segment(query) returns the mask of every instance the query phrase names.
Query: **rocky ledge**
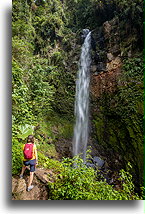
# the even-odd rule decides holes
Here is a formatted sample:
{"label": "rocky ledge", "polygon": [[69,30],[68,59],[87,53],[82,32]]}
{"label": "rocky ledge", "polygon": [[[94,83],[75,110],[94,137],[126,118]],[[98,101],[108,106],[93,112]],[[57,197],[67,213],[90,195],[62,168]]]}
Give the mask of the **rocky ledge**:
{"label": "rocky ledge", "polygon": [[12,177],[12,200],[48,200],[49,196],[49,192],[48,185],[47,187],[48,182],[54,182],[53,173],[51,170],[49,170],[38,168],[35,173],[34,176],[33,182],[34,188],[29,192],[27,192],[27,185],[28,183],[29,175],[24,175],[24,177],[25,178],[21,179],[17,176]]}

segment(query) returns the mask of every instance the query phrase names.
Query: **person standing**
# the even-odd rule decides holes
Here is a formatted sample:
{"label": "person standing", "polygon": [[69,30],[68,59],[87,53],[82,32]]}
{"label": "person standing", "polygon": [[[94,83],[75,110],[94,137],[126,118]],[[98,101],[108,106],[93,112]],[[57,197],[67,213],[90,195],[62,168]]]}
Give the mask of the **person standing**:
{"label": "person standing", "polygon": [[24,156],[23,163],[24,164],[21,171],[20,178],[23,178],[23,175],[27,166],[30,166],[30,173],[28,185],[27,191],[29,191],[33,189],[34,185],[32,185],[33,177],[34,177],[34,173],[36,168],[36,164],[38,164],[38,160],[37,151],[36,145],[34,143],[34,137],[33,135],[29,135],[27,139],[27,143],[25,144],[24,144],[23,148],[23,152]]}

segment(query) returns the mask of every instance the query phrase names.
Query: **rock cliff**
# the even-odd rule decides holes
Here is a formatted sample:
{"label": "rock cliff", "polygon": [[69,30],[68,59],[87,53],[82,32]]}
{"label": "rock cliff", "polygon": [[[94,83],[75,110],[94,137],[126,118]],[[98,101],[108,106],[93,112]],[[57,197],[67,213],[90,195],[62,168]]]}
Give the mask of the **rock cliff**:
{"label": "rock cliff", "polygon": [[[120,35],[118,22],[117,18],[112,20],[105,22],[102,27],[92,34],[97,42],[97,47],[96,49],[99,54],[100,58],[97,62],[93,60],[91,72],[91,112],[91,138],[90,143],[93,148],[93,153],[103,157],[110,163],[110,167],[114,170],[122,167],[126,167],[127,162],[130,162],[133,167],[132,173],[137,185],[142,184],[143,172],[143,128],[141,123],[143,116],[143,110],[139,110],[138,105],[143,109],[143,99],[134,100],[130,93],[133,93],[134,88],[138,93],[143,92],[143,82],[131,86],[132,79],[125,83],[123,82],[124,68],[123,70],[124,63],[124,59],[134,58],[136,54],[132,49],[129,42],[127,43],[129,35],[124,32],[124,36]],[[122,41],[126,42],[126,46],[122,45]],[[124,94],[123,99],[121,96],[122,90]]]}

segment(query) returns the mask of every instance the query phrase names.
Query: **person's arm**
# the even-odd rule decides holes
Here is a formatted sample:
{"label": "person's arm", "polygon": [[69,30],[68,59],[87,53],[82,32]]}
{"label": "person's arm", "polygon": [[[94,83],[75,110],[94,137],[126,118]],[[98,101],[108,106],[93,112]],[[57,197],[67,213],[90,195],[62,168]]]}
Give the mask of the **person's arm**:
{"label": "person's arm", "polygon": [[25,143],[22,147],[23,157],[23,161],[25,161],[24,153]]}
{"label": "person's arm", "polygon": [[36,145],[35,146],[35,154],[36,160],[36,164],[38,164],[38,157]]}
{"label": "person's arm", "polygon": [[24,151],[25,143],[22,147],[23,155],[24,153]]}

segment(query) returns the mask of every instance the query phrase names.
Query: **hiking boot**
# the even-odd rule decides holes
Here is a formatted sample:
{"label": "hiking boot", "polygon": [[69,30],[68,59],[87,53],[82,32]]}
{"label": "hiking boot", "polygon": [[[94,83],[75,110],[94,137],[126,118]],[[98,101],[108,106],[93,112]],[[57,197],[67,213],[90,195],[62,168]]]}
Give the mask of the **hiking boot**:
{"label": "hiking boot", "polygon": [[32,185],[28,187],[27,190],[28,192],[32,190],[34,187],[34,185]]}

